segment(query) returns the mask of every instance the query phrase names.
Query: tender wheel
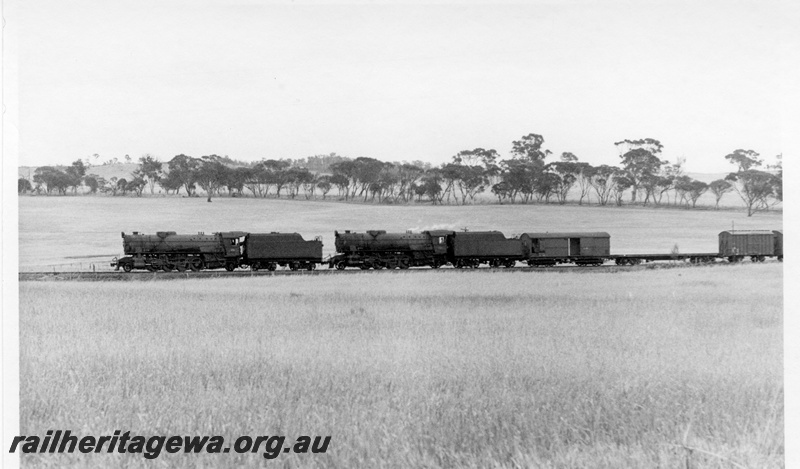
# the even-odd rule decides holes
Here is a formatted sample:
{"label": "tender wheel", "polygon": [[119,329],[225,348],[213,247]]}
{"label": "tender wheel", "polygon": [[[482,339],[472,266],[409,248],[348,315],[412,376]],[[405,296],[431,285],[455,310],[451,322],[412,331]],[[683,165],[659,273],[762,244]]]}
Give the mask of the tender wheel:
{"label": "tender wheel", "polygon": [[435,261],[431,263],[430,266],[432,269],[437,269],[441,267],[440,263],[437,261]]}
{"label": "tender wheel", "polygon": [[123,270],[126,272],[131,272],[133,267],[132,266],[130,263],[126,263],[122,265]]}
{"label": "tender wheel", "polygon": [[404,270],[409,268],[409,261],[406,259],[401,259],[398,263],[399,268]]}
{"label": "tender wheel", "polygon": [[234,263],[230,262],[228,262],[227,264],[226,262],[225,269],[226,271],[231,272],[235,270],[236,266]]}
{"label": "tender wheel", "polygon": [[335,264],[336,271],[337,270],[345,270],[346,266],[345,262],[344,261],[340,261]]}

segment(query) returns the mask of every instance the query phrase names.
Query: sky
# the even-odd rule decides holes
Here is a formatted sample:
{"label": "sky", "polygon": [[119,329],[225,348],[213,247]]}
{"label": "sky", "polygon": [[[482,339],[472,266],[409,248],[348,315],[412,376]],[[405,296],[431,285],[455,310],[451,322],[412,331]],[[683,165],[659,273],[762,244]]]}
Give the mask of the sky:
{"label": "sky", "polygon": [[685,157],[687,170],[697,172],[726,172],[735,170],[723,157],[738,148],[757,150],[768,163],[784,150],[787,86],[794,71],[799,33],[790,18],[796,9],[789,1],[537,1],[501,5],[482,3],[395,3],[391,5],[236,1],[64,1],[30,0],[4,3],[4,16],[14,36],[4,49],[5,72],[16,74],[3,100],[17,104],[19,165],[67,164],[99,153],[98,161],[151,154],[165,161],[180,153],[196,156],[216,154],[246,161],[335,153],[351,157],[367,156],[386,161],[425,161],[441,165],[463,149],[492,148],[508,159],[513,141],[533,132],[544,136],[544,147],[557,155],[567,151],[592,164],[619,164],[615,141],[655,137],[664,145],[663,158],[672,162]]}

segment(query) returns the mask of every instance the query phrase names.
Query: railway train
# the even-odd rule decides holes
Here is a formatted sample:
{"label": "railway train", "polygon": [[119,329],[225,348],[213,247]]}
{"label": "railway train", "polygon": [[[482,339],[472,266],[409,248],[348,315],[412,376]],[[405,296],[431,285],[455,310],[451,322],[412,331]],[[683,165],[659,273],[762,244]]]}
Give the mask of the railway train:
{"label": "railway train", "polygon": [[332,269],[343,270],[349,267],[364,269],[403,269],[426,266],[434,269],[447,265],[457,268],[500,267],[513,268],[520,262],[532,267],[544,267],[567,263],[582,266],[596,266],[612,260],[616,265],[634,265],[651,261],[677,260],[695,263],[713,262],[721,259],[737,263],[748,257],[754,262],[763,262],[767,257],[783,261],[783,231],[724,231],[719,234],[719,250],[713,253],[663,254],[611,254],[610,235],[605,232],[532,232],[509,238],[498,231],[460,231],[439,230],[389,233],[384,230],[370,230],[362,233],[347,231],[334,233],[336,254],[323,259],[321,237],[306,241],[299,233],[253,233],[241,231],[220,232],[211,234],[182,235],[170,230],[148,235],[135,232],[128,234],[122,233],[124,257],[112,260],[111,266],[129,272],[135,269],[154,271],[224,269],[231,271],[240,268],[275,270],[280,266],[294,270],[314,270],[320,264]]}

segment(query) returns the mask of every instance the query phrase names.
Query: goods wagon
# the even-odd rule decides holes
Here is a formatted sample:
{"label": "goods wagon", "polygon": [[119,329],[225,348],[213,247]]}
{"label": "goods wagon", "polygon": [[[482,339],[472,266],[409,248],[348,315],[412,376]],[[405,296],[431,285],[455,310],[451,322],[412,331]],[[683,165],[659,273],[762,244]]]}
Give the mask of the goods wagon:
{"label": "goods wagon", "polygon": [[457,268],[469,267],[476,268],[483,263],[487,263],[493,267],[503,266],[508,267],[513,267],[517,261],[527,260],[527,253],[528,249],[520,238],[506,238],[500,231],[488,231],[486,232],[453,232],[448,238],[448,257],[453,266]]}
{"label": "goods wagon", "polygon": [[519,237],[529,249],[528,256],[528,265],[535,266],[545,266],[566,263],[574,263],[578,265],[599,265],[610,256],[610,235],[605,232],[555,232],[553,233],[524,233]]}
{"label": "goods wagon", "polygon": [[779,261],[783,261],[783,236],[782,231],[775,230],[773,231],[774,237],[774,253]]}
{"label": "goods wagon", "polygon": [[134,269],[145,269],[151,271],[161,270],[168,271],[175,269],[182,271],[187,269],[196,270],[225,267],[231,270],[237,266],[242,250],[242,244],[246,233],[237,231],[211,234],[180,235],[173,231],[161,231],[152,236],[135,232],[127,235],[122,232],[124,257],[111,264],[128,272]]}
{"label": "goods wagon", "polygon": [[748,256],[754,262],[763,262],[766,257],[770,257],[775,255],[775,241],[776,235],[773,231],[761,230],[733,230],[731,231],[724,231],[719,234],[719,256],[727,258],[731,262],[738,262]]}
{"label": "goods wagon", "polygon": [[247,266],[256,271],[263,268],[269,270],[276,270],[277,266],[289,266],[292,271],[301,269],[314,270],[317,264],[322,262],[322,242],[320,238],[307,241],[298,233],[273,233],[265,234],[251,233],[246,236],[240,266]]}
{"label": "goods wagon", "polygon": [[335,231],[335,248],[337,254],[329,260],[329,267],[342,270],[349,266],[359,267],[363,269],[370,269],[395,268],[406,269],[412,266],[429,266],[436,268],[446,263],[447,247],[447,235],[453,232],[439,231],[428,231],[420,233],[407,232],[403,233],[388,233],[384,230],[370,230],[363,233],[355,233],[348,230],[342,233]]}

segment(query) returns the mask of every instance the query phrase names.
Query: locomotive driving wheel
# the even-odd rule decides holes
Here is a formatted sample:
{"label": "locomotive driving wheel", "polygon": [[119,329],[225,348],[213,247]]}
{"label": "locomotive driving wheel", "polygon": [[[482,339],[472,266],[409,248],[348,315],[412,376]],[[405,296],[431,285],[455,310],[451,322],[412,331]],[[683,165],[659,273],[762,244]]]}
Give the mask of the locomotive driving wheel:
{"label": "locomotive driving wheel", "polygon": [[193,257],[189,262],[189,266],[191,270],[195,271],[199,271],[203,269],[204,267],[204,263],[201,257]]}

